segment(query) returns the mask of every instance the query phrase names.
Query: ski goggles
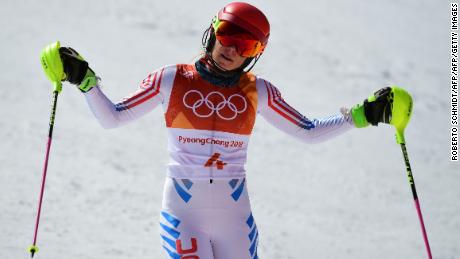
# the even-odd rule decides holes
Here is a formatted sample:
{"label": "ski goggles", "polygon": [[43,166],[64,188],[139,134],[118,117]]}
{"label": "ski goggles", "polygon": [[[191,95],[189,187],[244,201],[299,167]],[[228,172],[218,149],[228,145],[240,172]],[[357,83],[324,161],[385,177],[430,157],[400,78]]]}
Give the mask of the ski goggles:
{"label": "ski goggles", "polygon": [[217,40],[225,47],[229,47],[234,46],[239,55],[246,57],[254,57],[263,52],[265,47],[265,45],[260,41],[256,39],[248,32],[242,28],[231,23],[231,22],[220,20],[216,17],[213,22],[213,26],[215,35]]}

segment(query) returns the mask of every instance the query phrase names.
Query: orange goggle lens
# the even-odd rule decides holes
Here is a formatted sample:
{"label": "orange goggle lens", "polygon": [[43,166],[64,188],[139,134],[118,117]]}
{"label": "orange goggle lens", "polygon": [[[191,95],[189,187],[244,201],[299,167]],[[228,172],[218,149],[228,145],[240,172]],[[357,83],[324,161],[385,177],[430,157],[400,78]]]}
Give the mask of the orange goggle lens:
{"label": "orange goggle lens", "polygon": [[246,57],[254,57],[259,54],[262,53],[265,47],[260,41],[254,38],[250,33],[238,26],[226,21],[219,20],[216,18],[213,22],[214,31],[217,39],[222,45],[226,47],[235,46],[237,51],[241,56]]}
{"label": "orange goggle lens", "polygon": [[222,36],[216,35],[217,40],[223,45],[223,46],[228,47],[234,46],[239,54],[244,57],[254,57],[259,54],[263,52],[264,47],[260,41],[248,39],[243,39],[233,36]]}

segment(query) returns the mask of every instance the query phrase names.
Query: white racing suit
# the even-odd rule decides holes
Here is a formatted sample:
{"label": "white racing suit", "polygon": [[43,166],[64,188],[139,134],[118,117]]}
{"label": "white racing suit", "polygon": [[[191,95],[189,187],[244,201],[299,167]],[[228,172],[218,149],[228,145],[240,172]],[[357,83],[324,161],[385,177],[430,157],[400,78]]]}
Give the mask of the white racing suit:
{"label": "white racing suit", "polygon": [[194,65],[179,64],[164,67],[150,74],[142,82],[137,92],[114,105],[103,93],[99,87],[95,87],[84,95],[94,115],[105,128],[113,128],[134,120],[152,110],[161,103],[168,132],[168,148],[170,159],[168,166],[159,226],[164,250],[167,258],[180,259],[242,259],[257,258],[258,230],[252,215],[247,191],[244,166],[246,161],[247,147],[257,114],[261,115],[271,124],[288,134],[310,143],[324,141],[355,127],[349,115],[340,113],[329,117],[318,119],[309,119],[298,112],[286,103],[282,98],[279,91],[270,82],[248,73],[242,75],[237,86],[219,87],[201,78]]}

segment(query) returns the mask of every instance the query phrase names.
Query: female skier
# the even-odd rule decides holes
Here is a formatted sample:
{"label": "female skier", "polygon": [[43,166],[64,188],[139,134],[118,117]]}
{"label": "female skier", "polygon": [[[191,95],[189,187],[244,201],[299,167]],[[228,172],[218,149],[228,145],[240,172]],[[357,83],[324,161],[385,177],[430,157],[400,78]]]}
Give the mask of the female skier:
{"label": "female skier", "polygon": [[168,136],[170,160],[168,166],[159,225],[163,248],[168,258],[179,259],[232,259],[257,258],[258,231],[250,207],[244,169],[248,144],[257,113],[282,131],[309,143],[325,141],[356,127],[364,127],[369,124],[376,125],[380,122],[388,123],[391,115],[390,88],[381,89],[372,97],[350,109],[342,108],[339,113],[325,118],[308,119],[285,102],[277,88],[268,81],[249,72],[266,48],[270,33],[270,25],[265,15],[257,8],[247,3],[235,2],[227,5],[219,11],[203,34],[202,43],[205,52],[200,59],[193,64],[181,64],[165,66],[149,74],[141,83],[138,91],[114,105],[100,89],[98,78],[85,60],[73,49],[66,47],[58,48],[64,72],[64,80],[76,85],[83,92],[91,110],[104,128],[113,128],[131,122],[154,109],[159,105],[163,107]]}

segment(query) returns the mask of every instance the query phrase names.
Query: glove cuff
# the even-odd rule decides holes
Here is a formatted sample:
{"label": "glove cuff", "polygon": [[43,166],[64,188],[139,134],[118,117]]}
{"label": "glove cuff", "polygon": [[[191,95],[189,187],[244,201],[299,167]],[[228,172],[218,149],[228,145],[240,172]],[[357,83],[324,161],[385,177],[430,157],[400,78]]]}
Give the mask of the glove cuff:
{"label": "glove cuff", "polygon": [[356,104],[351,110],[351,116],[356,127],[358,128],[362,128],[368,126],[369,124],[366,118],[363,104]]}
{"label": "glove cuff", "polygon": [[89,68],[88,69],[86,73],[86,74],[81,83],[78,87],[83,93],[85,93],[92,89],[96,84],[97,86],[98,79],[93,71]]}

